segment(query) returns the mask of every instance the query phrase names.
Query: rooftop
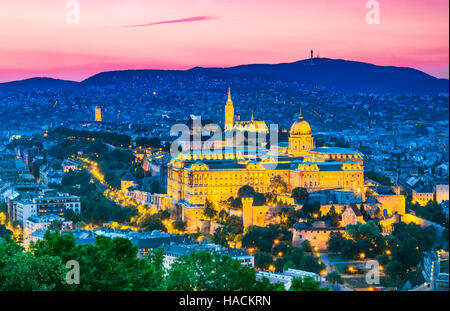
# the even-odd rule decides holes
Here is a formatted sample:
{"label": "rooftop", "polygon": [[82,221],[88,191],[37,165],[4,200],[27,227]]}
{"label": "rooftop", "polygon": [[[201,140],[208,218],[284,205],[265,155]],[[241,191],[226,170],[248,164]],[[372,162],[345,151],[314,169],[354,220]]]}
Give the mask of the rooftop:
{"label": "rooftop", "polygon": [[316,148],[311,150],[312,152],[327,153],[331,154],[338,153],[359,153],[359,152],[352,149],[340,147],[318,147]]}

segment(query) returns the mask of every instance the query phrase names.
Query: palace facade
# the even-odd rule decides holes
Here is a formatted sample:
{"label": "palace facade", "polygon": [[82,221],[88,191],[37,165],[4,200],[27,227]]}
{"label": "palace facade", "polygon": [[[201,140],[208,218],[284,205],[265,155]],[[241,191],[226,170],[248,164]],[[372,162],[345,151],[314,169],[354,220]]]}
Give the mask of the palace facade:
{"label": "palace facade", "polygon": [[[207,199],[216,202],[237,196],[238,191],[242,186],[249,185],[256,191],[260,193],[268,192],[271,180],[278,175],[288,185],[288,192],[297,187],[304,187],[310,192],[331,189],[342,189],[363,192],[364,188],[364,178],[363,155],[357,151],[345,148],[331,147],[316,147],[310,126],[300,113],[298,120],[293,123],[289,132],[289,141],[287,149],[275,146],[270,149],[258,148],[254,150],[242,150],[238,148],[225,148],[218,150],[194,150],[182,152],[168,164],[167,194],[173,205],[177,205],[187,209],[197,210],[202,207]],[[227,102],[225,106],[225,120],[224,125],[225,131],[240,131],[246,123],[234,121],[234,110],[229,91]],[[246,130],[251,131],[259,128],[265,135],[267,127],[263,121],[256,121],[252,118]]]}

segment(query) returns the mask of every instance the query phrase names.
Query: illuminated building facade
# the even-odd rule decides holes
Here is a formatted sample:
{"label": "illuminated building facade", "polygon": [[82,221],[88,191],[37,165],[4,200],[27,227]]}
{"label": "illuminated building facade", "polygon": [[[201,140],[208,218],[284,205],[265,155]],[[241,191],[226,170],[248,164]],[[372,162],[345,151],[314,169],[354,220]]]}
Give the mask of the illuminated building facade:
{"label": "illuminated building facade", "polygon": [[429,201],[433,201],[434,199],[434,193],[432,187],[427,187],[429,188],[422,188],[415,190],[412,191],[412,203],[417,203],[422,206],[426,206],[427,205]]}
{"label": "illuminated building facade", "polygon": [[253,113],[250,121],[242,121],[236,120],[236,117],[234,108],[233,103],[231,99],[231,92],[229,88],[228,93],[228,98],[225,107],[225,116],[224,127],[225,131],[253,132],[258,132],[269,133],[268,127],[264,121],[254,120]]}
{"label": "illuminated building facade", "polygon": [[102,122],[102,117],[101,108],[99,107],[95,107],[95,122]]}
{"label": "illuminated building facade", "polygon": [[9,203],[8,212],[11,218],[12,219],[20,222],[24,228],[28,218],[34,216],[54,215],[63,217],[66,210],[70,209],[76,213],[81,213],[81,206],[80,197],[63,193],[56,192],[55,190],[49,189],[45,189],[38,196],[24,195],[24,198],[19,197],[15,200]]}
{"label": "illuminated building facade", "polygon": [[[350,190],[363,193],[364,187],[364,179],[363,156],[358,152],[347,148],[329,147],[321,147],[315,148],[314,141],[309,124],[301,116],[291,127],[288,147],[285,152],[257,151],[241,151],[236,148],[208,151],[194,150],[181,153],[168,164],[167,194],[172,206],[176,205],[184,208],[183,214],[193,210],[198,214],[207,199],[216,202],[237,196],[238,190],[245,185],[249,185],[256,191],[260,193],[268,193],[271,181],[274,177],[279,176],[288,185],[288,192],[297,187],[304,187],[310,192],[331,189],[341,189]],[[225,109],[225,128],[231,128],[231,114],[234,110],[229,96]],[[186,214],[183,219],[190,218]],[[232,123],[235,128],[237,123]]]}

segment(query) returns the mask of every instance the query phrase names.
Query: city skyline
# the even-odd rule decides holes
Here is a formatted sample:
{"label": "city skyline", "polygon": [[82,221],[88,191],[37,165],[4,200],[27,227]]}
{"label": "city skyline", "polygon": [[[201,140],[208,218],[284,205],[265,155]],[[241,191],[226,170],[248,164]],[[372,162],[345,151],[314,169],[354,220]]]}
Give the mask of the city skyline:
{"label": "city skyline", "polygon": [[159,1],[146,1],[134,0],[126,6],[118,1],[103,1],[87,2],[80,0],[80,24],[68,24],[66,18],[69,11],[66,7],[66,1],[45,0],[38,3],[4,3],[0,23],[0,32],[4,43],[0,48],[0,82],[4,82],[42,76],[79,81],[102,71],[133,69],[188,69],[196,66],[211,67],[227,67],[245,64],[294,62],[308,57],[311,48],[316,56],[351,60],[383,65],[415,68],[440,78],[448,78],[448,1],[435,0],[426,2],[412,1],[380,2],[380,24],[367,24],[366,19],[366,1],[334,1],[306,3],[285,0],[282,4],[269,1],[193,1],[188,5],[180,1],[175,1],[169,6]]}
{"label": "city skyline", "polygon": [[[310,292],[449,291],[449,0],[115,0],[0,0],[0,292],[27,292],[136,291],[155,298],[167,308],[243,309],[261,305],[282,311],[281,303],[297,303]],[[326,299],[334,309],[337,300]]]}

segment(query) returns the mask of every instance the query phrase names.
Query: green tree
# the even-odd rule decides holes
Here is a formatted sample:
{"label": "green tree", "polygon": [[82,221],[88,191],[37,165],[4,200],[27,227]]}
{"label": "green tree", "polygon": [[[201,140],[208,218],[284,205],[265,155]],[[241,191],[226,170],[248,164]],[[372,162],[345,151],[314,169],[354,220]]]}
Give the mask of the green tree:
{"label": "green tree", "polygon": [[62,168],[61,162],[59,161],[55,161],[51,164],[51,168],[55,170],[61,170]]}
{"label": "green tree", "polygon": [[299,269],[319,274],[324,268],[325,270],[325,266],[323,263],[319,263],[317,258],[309,255],[306,255],[302,257],[300,264]]}
{"label": "green tree", "polygon": [[415,211],[416,215],[423,218],[428,220],[439,224],[445,227],[448,227],[448,223],[447,218],[444,213],[443,207],[435,201],[430,201],[425,205],[427,206],[421,206],[418,204],[410,204],[409,207],[413,210]]}
{"label": "green tree", "polygon": [[281,272],[284,271],[284,267],[287,262],[286,261],[284,258],[278,257],[280,258],[276,258],[276,260],[274,262],[275,271]]}
{"label": "green tree", "polygon": [[63,223],[61,220],[57,219],[56,219],[52,221],[49,226],[49,230],[56,230],[60,231],[62,229]]}
{"label": "green tree", "polygon": [[233,259],[230,256],[217,254],[212,254],[208,252],[196,252],[189,255],[178,258],[172,265],[169,271],[165,282],[167,290],[186,291],[226,291],[253,290],[257,285],[255,270],[249,267],[242,266],[239,260]]}
{"label": "green tree", "polygon": [[331,227],[340,227],[340,219],[339,215],[336,211],[334,206],[333,204],[330,208],[328,215],[330,219],[330,223]]}
{"label": "green tree", "polygon": [[144,230],[147,231],[159,230],[160,231],[167,232],[167,228],[165,226],[162,221],[168,218],[165,218],[165,214],[161,212],[155,213],[157,214],[144,213],[137,219],[136,224],[139,228]]}
{"label": "green tree", "polygon": [[235,215],[231,215],[226,218],[226,220],[225,225],[227,229],[227,232],[231,232],[237,234],[239,234],[243,232],[243,222],[242,217],[239,217]]}
{"label": "green tree", "polygon": [[266,277],[264,277],[260,280],[256,280],[253,290],[256,291],[284,291],[285,289],[284,284],[280,282],[271,283]]}
{"label": "green tree", "polygon": [[413,223],[406,224],[402,222],[400,223],[394,224],[394,230],[392,234],[401,240],[406,238],[408,235],[416,240],[416,247],[423,251],[431,251],[433,248],[435,241],[436,243],[437,234],[436,230],[433,226],[429,226],[425,228],[421,228],[420,226]]}
{"label": "green tree", "polygon": [[155,148],[161,148],[163,147],[159,138],[155,137],[151,138],[143,137],[137,137],[135,141],[135,145],[144,148],[150,148],[148,147]]}
{"label": "green tree", "polygon": [[267,227],[250,226],[247,231],[242,240],[242,246],[246,248],[255,247],[264,252],[270,253],[272,249],[275,240],[277,239],[281,241],[282,239],[287,240],[292,240],[292,234],[287,230],[282,228],[278,225],[271,225]]}
{"label": "green tree", "polygon": [[327,291],[330,289],[327,287],[321,287],[321,283],[315,280],[311,277],[306,277],[302,278],[298,277],[296,277],[292,279],[291,284],[290,291]]}
{"label": "green tree", "polygon": [[133,245],[129,239],[123,238],[116,238],[112,239],[104,236],[97,236],[95,239],[95,244],[79,245],[75,245],[75,238],[70,234],[60,234],[56,232],[47,231],[43,240],[38,242],[31,246],[32,253],[37,258],[44,258],[48,256],[55,256],[60,258],[63,265],[69,260],[77,260],[80,266],[80,284],[67,285],[68,289],[79,290],[161,290],[163,270],[163,255],[162,251],[155,252],[150,258],[137,258],[137,247]]}
{"label": "green tree", "polygon": [[47,255],[36,258],[31,252],[25,252],[22,246],[8,237],[6,237],[4,241],[0,243],[0,290],[5,291],[36,291],[59,290],[64,289],[63,281],[66,273],[65,269],[60,258],[58,257]]}
{"label": "green tree", "polygon": [[382,212],[380,208],[377,208],[374,215],[374,218],[378,220],[382,220],[384,217]]}
{"label": "green tree", "polygon": [[145,231],[152,231],[157,230],[163,232],[167,232],[167,228],[165,226],[161,221],[162,220],[153,220],[155,221],[150,221],[146,227],[145,226]]}
{"label": "green tree", "polygon": [[174,220],[173,227],[174,229],[180,231],[180,232],[184,232],[186,229],[186,222],[185,222],[181,220],[176,220],[175,222]]}
{"label": "green tree", "polygon": [[254,254],[255,267],[257,268],[265,270],[269,270],[268,269],[271,264],[273,264],[273,259],[271,255],[267,253],[262,252],[258,252]]}
{"label": "green tree", "polygon": [[71,209],[65,209],[64,216],[65,219],[72,221],[74,225],[78,223],[82,222],[83,218],[81,214],[80,213],[76,213]]}
{"label": "green tree", "polygon": [[225,211],[227,210],[221,209],[218,215],[218,220],[221,224],[222,223],[227,219],[228,215],[229,214]]}
{"label": "green tree", "polygon": [[10,236],[10,238],[13,234],[13,232],[7,229],[5,225],[1,225],[0,223],[0,240],[1,242],[1,238],[5,237],[6,236]]}
{"label": "green tree", "polygon": [[283,209],[280,213],[281,223],[284,225],[288,228],[292,228],[293,226],[297,221],[297,216],[295,210],[291,208],[286,208],[288,209]]}
{"label": "green tree", "polygon": [[213,243],[218,244],[224,246],[228,246],[227,236],[227,232],[224,227],[218,227],[214,232],[212,239]]}
{"label": "green tree", "polygon": [[291,262],[296,266],[293,268],[297,269],[300,269],[302,258],[303,258],[305,254],[303,249],[302,248],[292,247],[289,251],[285,256],[287,262]]}
{"label": "green tree", "polygon": [[334,285],[337,284],[342,284],[344,283],[342,278],[340,274],[338,272],[334,271],[328,274],[326,278],[328,282],[329,282]]}
{"label": "green tree", "polygon": [[205,203],[203,211],[203,215],[209,220],[214,220],[217,215],[218,214],[216,209],[214,207],[213,203],[207,199]]}
{"label": "green tree", "polygon": [[304,204],[301,210],[306,218],[313,218],[316,214],[318,215],[320,211],[320,203],[316,201],[313,202]]}
{"label": "green tree", "polygon": [[246,185],[242,187],[238,190],[238,197],[242,198],[243,197],[252,197],[254,196],[256,192],[251,186],[247,185]]}
{"label": "green tree", "polygon": [[359,208],[361,213],[363,216],[364,221],[366,221],[366,222],[372,219],[371,218],[370,216],[365,209],[364,205],[365,204],[361,203],[360,208]]}
{"label": "green tree", "polygon": [[159,181],[160,180],[154,179],[151,182],[150,187],[150,191],[152,194],[157,193],[161,193],[161,185]]}
{"label": "green tree", "polygon": [[298,202],[304,202],[308,200],[309,196],[309,194],[306,188],[299,187],[292,189],[292,197]]}
{"label": "green tree", "polygon": [[294,262],[292,261],[287,261],[283,267],[283,271],[285,271],[289,269],[296,269],[296,266]]}
{"label": "green tree", "polygon": [[313,250],[313,248],[310,241],[308,240],[304,240],[302,243],[302,247],[305,252],[312,252]]}
{"label": "green tree", "polygon": [[[353,246],[349,248],[350,244],[349,242],[346,242],[345,247],[347,251],[351,249],[350,253],[346,252],[346,256],[350,256],[352,252],[354,257],[359,253],[365,253],[366,257],[372,258],[384,252],[386,248],[386,244],[385,239],[381,233],[379,228],[374,221],[369,221],[365,224],[360,223],[353,225],[348,225],[346,229],[347,233],[351,236],[352,240]],[[344,253],[344,243],[342,246],[342,250]]]}
{"label": "green tree", "polygon": [[382,254],[377,257],[377,259],[378,261],[381,266],[386,266],[389,262],[389,256],[385,254]]}
{"label": "green tree", "polygon": [[331,232],[330,235],[329,239],[327,242],[327,247],[329,251],[337,254],[337,253],[341,252],[342,248],[342,243],[343,237],[341,233],[342,232]]}
{"label": "green tree", "polygon": [[365,177],[366,178],[371,179],[381,184],[382,185],[392,185],[392,183],[389,177],[385,175],[371,171],[369,171],[364,173]]}
{"label": "green tree", "polygon": [[341,243],[341,252],[343,257],[348,259],[352,259],[358,256],[360,253],[359,249],[356,243],[353,241],[349,239],[343,239]]}
{"label": "green tree", "polygon": [[287,191],[287,186],[286,181],[285,183],[280,175],[276,175],[271,179],[269,187],[269,191],[276,194],[285,194]]}
{"label": "green tree", "polygon": [[391,260],[387,266],[385,270],[388,275],[389,275],[394,282],[397,282],[403,278],[406,272],[403,266],[399,261],[395,260]]}

